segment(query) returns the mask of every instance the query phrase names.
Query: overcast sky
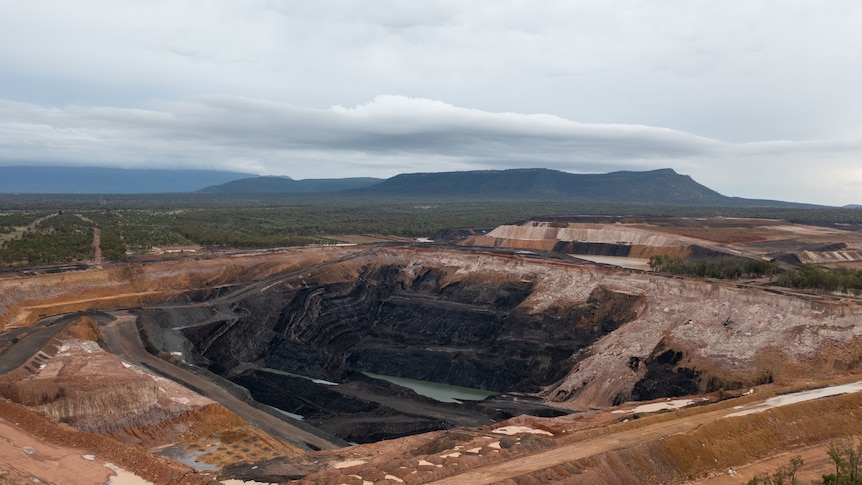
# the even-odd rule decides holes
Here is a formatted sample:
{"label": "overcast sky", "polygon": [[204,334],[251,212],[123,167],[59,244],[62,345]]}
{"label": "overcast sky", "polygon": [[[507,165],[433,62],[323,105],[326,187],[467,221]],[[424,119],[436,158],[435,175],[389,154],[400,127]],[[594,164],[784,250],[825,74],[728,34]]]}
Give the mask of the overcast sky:
{"label": "overcast sky", "polygon": [[78,0],[0,0],[0,165],[61,165],[224,169],[297,178],[387,177],[400,173],[543,166],[575,173],[672,168],[726,195],[841,205],[862,202],[862,2],[847,0],[570,0],[566,1],[224,0]]}

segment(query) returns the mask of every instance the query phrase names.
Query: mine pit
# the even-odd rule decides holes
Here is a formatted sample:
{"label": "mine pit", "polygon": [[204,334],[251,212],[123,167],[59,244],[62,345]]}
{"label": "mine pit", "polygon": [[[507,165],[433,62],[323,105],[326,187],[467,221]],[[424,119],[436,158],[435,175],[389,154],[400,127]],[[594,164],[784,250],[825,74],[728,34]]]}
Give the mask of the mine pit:
{"label": "mine pit", "polygon": [[[572,254],[546,253],[531,244],[504,241],[494,248],[413,246],[330,248],[203,260],[181,267],[175,262],[111,267],[82,273],[76,286],[56,275],[1,280],[5,334],[0,336],[2,409],[10,416],[24,405],[67,426],[58,436],[85,437],[96,457],[103,437],[111,437],[116,461],[132,447],[147,448],[123,467],[144,471],[148,459],[164,464],[165,473],[191,473],[203,480],[217,472],[248,479],[321,483],[355,475],[375,480],[466,483],[493,468],[501,480],[551,469],[562,476],[607,475],[602,463],[572,462],[573,456],[598,457],[644,453],[658,456],[665,441],[661,424],[674,413],[696,433],[714,432],[701,426],[765,400],[778,386],[799,385],[858,371],[862,357],[862,306],[851,296],[813,295],[749,283],[716,281],[589,263]],[[463,396],[421,395],[404,384],[479,390],[476,401]],[[821,402],[790,404],[799,412],[812,408],[811,440],[822,440]],[[607,433],[624,437],[627,449],[607,448],[618,441],[578,433],[614,423]],[[727,419],[720,430],[745,420],[768,421],[769,413],[754,413]],[[509,470],[503,463],[529,454],[539,457]],[[27,298],[36,289],[52,296],[36,305]],[[824,397],[824,402],[859,401],[858,395]],[[616,483],[633,483],[641,471],[629,470]],[[747,456],[717,464],[737,467]],[[837,406],[830,420],[847,418]],[[703,453],[730,456],[717,448]],[[756,246],[764,254],[777,248]]]}
{"label": "mine pit", "polygon": [[535,280],[501,273],[480,278],[453,278],[450,268],[371,259],[329,265],[207,300],[137,309],[137,324],[147,349],[155,354],[182,358],[245,388],[255,400],[346,441],[362,443],[460,426],[481,426],[524,413],[547,417],[569,412],[549,405],[532,395],[565,375],[573,355],[635,316],[640,296],[596,288],[582,304],[543,313],[533,313],[524,302],[535,290]]}

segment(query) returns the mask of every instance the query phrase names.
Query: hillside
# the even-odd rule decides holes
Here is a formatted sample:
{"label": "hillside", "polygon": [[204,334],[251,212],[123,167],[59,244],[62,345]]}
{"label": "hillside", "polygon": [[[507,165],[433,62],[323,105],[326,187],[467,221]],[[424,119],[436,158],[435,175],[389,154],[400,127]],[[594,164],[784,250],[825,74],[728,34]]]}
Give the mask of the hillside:
{"label": "hillside", "polygon": [[223,184],[209,186],[197,191],[203,193],[239,194],[306,193],[325,193],[364,188],[380,183],[383,179],[365,177],[334,179],[312,179],[294,180],[288,177],[264,176],[260,177],[245,178],[228,182]]}
{"label": "hillside", "polygon": [[734,207],[797,207],[805,205],[778,201],[746,199],[726,196],[696,182],[689,176],[679,174],[672,169],[662,169],[650,171],[622,171],[603,174],[574,174],[550,169],[533,168],[523,169],[400,174],[385,180],[369,178],[323,179],[294,180],[284,177],[260,177],[237,180],[199,190],[203,193],[238,194],[273,194],[341,192],[346,196],[455,198],[506,200],[570,200],[652,205],[715,206]]}
{"label": "hillside", "polygon": [[[14,461],[0,463],[0,471],[49,478],[50,464],[32,463],[55,446],[68,456],[96,455],[157,483],[203,483],[214,474],[260,482],[325,483],[682,483],[727,474],[735,485],[754,475],[744,467],[786,452],[823,456],[829,441],[861,433],[859,380],[861,307],[858,298],[785,291],[748,282],[705,280],[628,270],[517,251],[408,245],[400,246],[329,246],[277,252],[238,253],[115,265],[57,274],[0,274],[0,388],[0,431],[35,454],[4,446]],[[369,377],[359,371],[502,392],[487,401],[457,403],[434,401]],[[608,241],[634,236],[643,244],[675,244],[694,227],[688,219],[642,221],[622,234],[616,222],[609,223]],[[780,238],[789,231],[819,245],[825,237],[857,237],[774,221],[749,221],[749,236]],[[702,229],[710,238],[740,231],[718,218]],[[143,449],[168,449],[178,465],[144,453]],[[190,470],[187,463],[209,464],[222,470]],[[528,225],[537,234],[564,227]],[[667,233],[663,238],[643,238],[645,230]],[[816,462],[809,475],[830,471]],[[594,222],[571,230],[602,229]],[[815,393],[780,394],[811,387]],[[158,384],[165,376],[177,384]],[[852,384],[829,390],[829,384]],[[819,446],[815,453],[800,446]]]}
{"label": "hillside", "polygon": [[689,176],[679,174],[672,169],[661,169],[641,172],[631,171],[622,171],[603,174],[576,174],[546,169],[512,169],[499,171],[477,171],[401,174],[369,188],[354,192],[384,196],[470,197],[496,199],[563,199],[655,205],[716,206],[803,206],[799,204],[778,201],[745,199],[725,196],[696,182]]}
{"label": "hillside", "polygon": [[400,174],[385,180],[369,177],[295,180],[285,176],[269,176],[251,177],[245,173],[202,170],[128,169],[87,167],[48,167],[0,166],[0,194],[146,194],[189,193],[251,196],[258,198],[278,194],[339,194],[344,197],[402,198],[407,197],[487,201],[573,201],[635,205],[706,207],[783,207],[787,208],[816,207],[810,204],[725,196],[670,168],[648,171],[621,171],[602,174],[578,174],[539,168],[500,170]]}

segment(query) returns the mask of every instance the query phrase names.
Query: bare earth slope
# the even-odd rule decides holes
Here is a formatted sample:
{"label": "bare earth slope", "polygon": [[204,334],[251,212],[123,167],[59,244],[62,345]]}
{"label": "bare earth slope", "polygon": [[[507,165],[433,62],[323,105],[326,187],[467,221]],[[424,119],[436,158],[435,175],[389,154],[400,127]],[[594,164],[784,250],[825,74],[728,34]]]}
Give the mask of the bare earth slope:
{"label": "bare earth slope", "polygon": [[[862,361],[862,305],[853,297],[792,292],[746,283],[689,279],[502,249],[393,246],[325,248],[124,265],[51,275],[7,275],[0,278],[0,393],[20,407],[4,402],[4,426],[14,426],[9,413],[39,412],[45,425],[61,419],[82,433],[109,435],[117,446],[174,456],[210,450],[209,464],[235,476],[265,480],[304,479],[306,483],[424,483],[439,480],[443,483],[679,483],[739,467],[793,447],[821,444],[834,437],[862,434],[860,392],[730,417],[781,388],[818,385],[836,378],[853,379]],[[490,246],[552,250],[576,242],[637,246],[680,255],[696,246],[716,251],[762,256],[804,251],[845,259],[858,242],[856,234],[763,221],[745,241],[718,221],[697,232],[685,225],[658,229],[664,222],[635,222],[629,227],[553,227],[549,224],[504,228],[488,235]],[[437,432],[341,449],[343,442],[263,407],[236,389],[236,382],[259,384],[255,397],[262,400],[281,384],[328,397],[326,379],[342,384],[342,421],[307,399],[296,405],[313,414],[308,420],[335,433],[361,433],[383,415],[395,434],[419,424]],[[484,404],[445,407],[409,399],[392,389],[359,376],[357,371],[399,371],[406,377],[431,378],[452,384],[521,391]],[[716,404],[609,425],[645,413],[615,414],[609,411],[630,401],[724,394],[739,396],[753,387],[756,393]],[[517,418],[491,426],[479,418],[507,400],[539,400],[574,413],[556,418]],[[362,401],[381,389],[390,394],[393,403]],[[848,242],[840,257],[827,255],[841,237]],[[185,467],[182,480],[213,478]],[[434,429],[429,414],[453,420]],[[91,453],[94,445],[82,446],[82,454]]]}

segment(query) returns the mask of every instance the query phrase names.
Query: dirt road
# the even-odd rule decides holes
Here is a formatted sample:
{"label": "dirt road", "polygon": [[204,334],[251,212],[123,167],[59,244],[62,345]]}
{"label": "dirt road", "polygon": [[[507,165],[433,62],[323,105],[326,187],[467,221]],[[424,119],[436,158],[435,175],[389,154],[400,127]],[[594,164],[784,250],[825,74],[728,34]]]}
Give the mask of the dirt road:
{"label": "dirt road", "polygon": [[430,483],[441,485],[458,485],[467,483],[476,485],[493,483],[603,453],[636,445],[646,441],[657,440],[663,437],[691,430],[703,424],[720,418],[732,411],[724,409],[693,416],[689,419],[679,419],[590,439],[573,442],[553,449],[534,454],[522,456],[505,462],[486,466]]}
{"label": "dirt road", "polygon": [[101,267],[102,261],[101,236],[101,230],[96,227],[93,231],[93,236],[94,258],[94,263],[97,267]]}
{"label": "dirt road", "polygon": [[262,429],[274,437],[307,450],[320,449],[335,449],[347,445],[345,443],[324,438],[297,425],[292,424],[250,404],[232,394],[214,382],[204,377],[162,360],[150,354],[143,348],[133,315],[123,312],[115,312],[117,320],[100,324],[100,329],[107,348],[112,353],[132,363],[142,365],[187,387],[219,403],[253,425]]}
{"label": "dirt road", "polygon": [[[708,423],[713,423],[724,418],[741,418],[747,414],[761,412],[774,407],[787,406],[812,400],[825,398],[820,396],[839,396],[845,394],[857,394],[862,383],[853,383],[794,393],[761,400],[755,400],[735,407],[727,407],[635,428],[626,429],[602,436],[580,440],[563,438],[563,444],[552,449],[517,457],[507,461],[472,469],[466,472],[428,483],[441,485],[448,484],[454,485],[467,483],[479,485],[498,482],[601,454],[636,446],[643,443],[662,440],[673,435],[691,432]],[[766,467],[753,467],[749,474],[773,470],[779,465],[787,462],[789,455],[768,463]],[[826,460],[815,453],[809,453],[811,461],[820,467],[811,473],[819,473]],[[824,449],[825,445],[813,448],[820,450]]]}

